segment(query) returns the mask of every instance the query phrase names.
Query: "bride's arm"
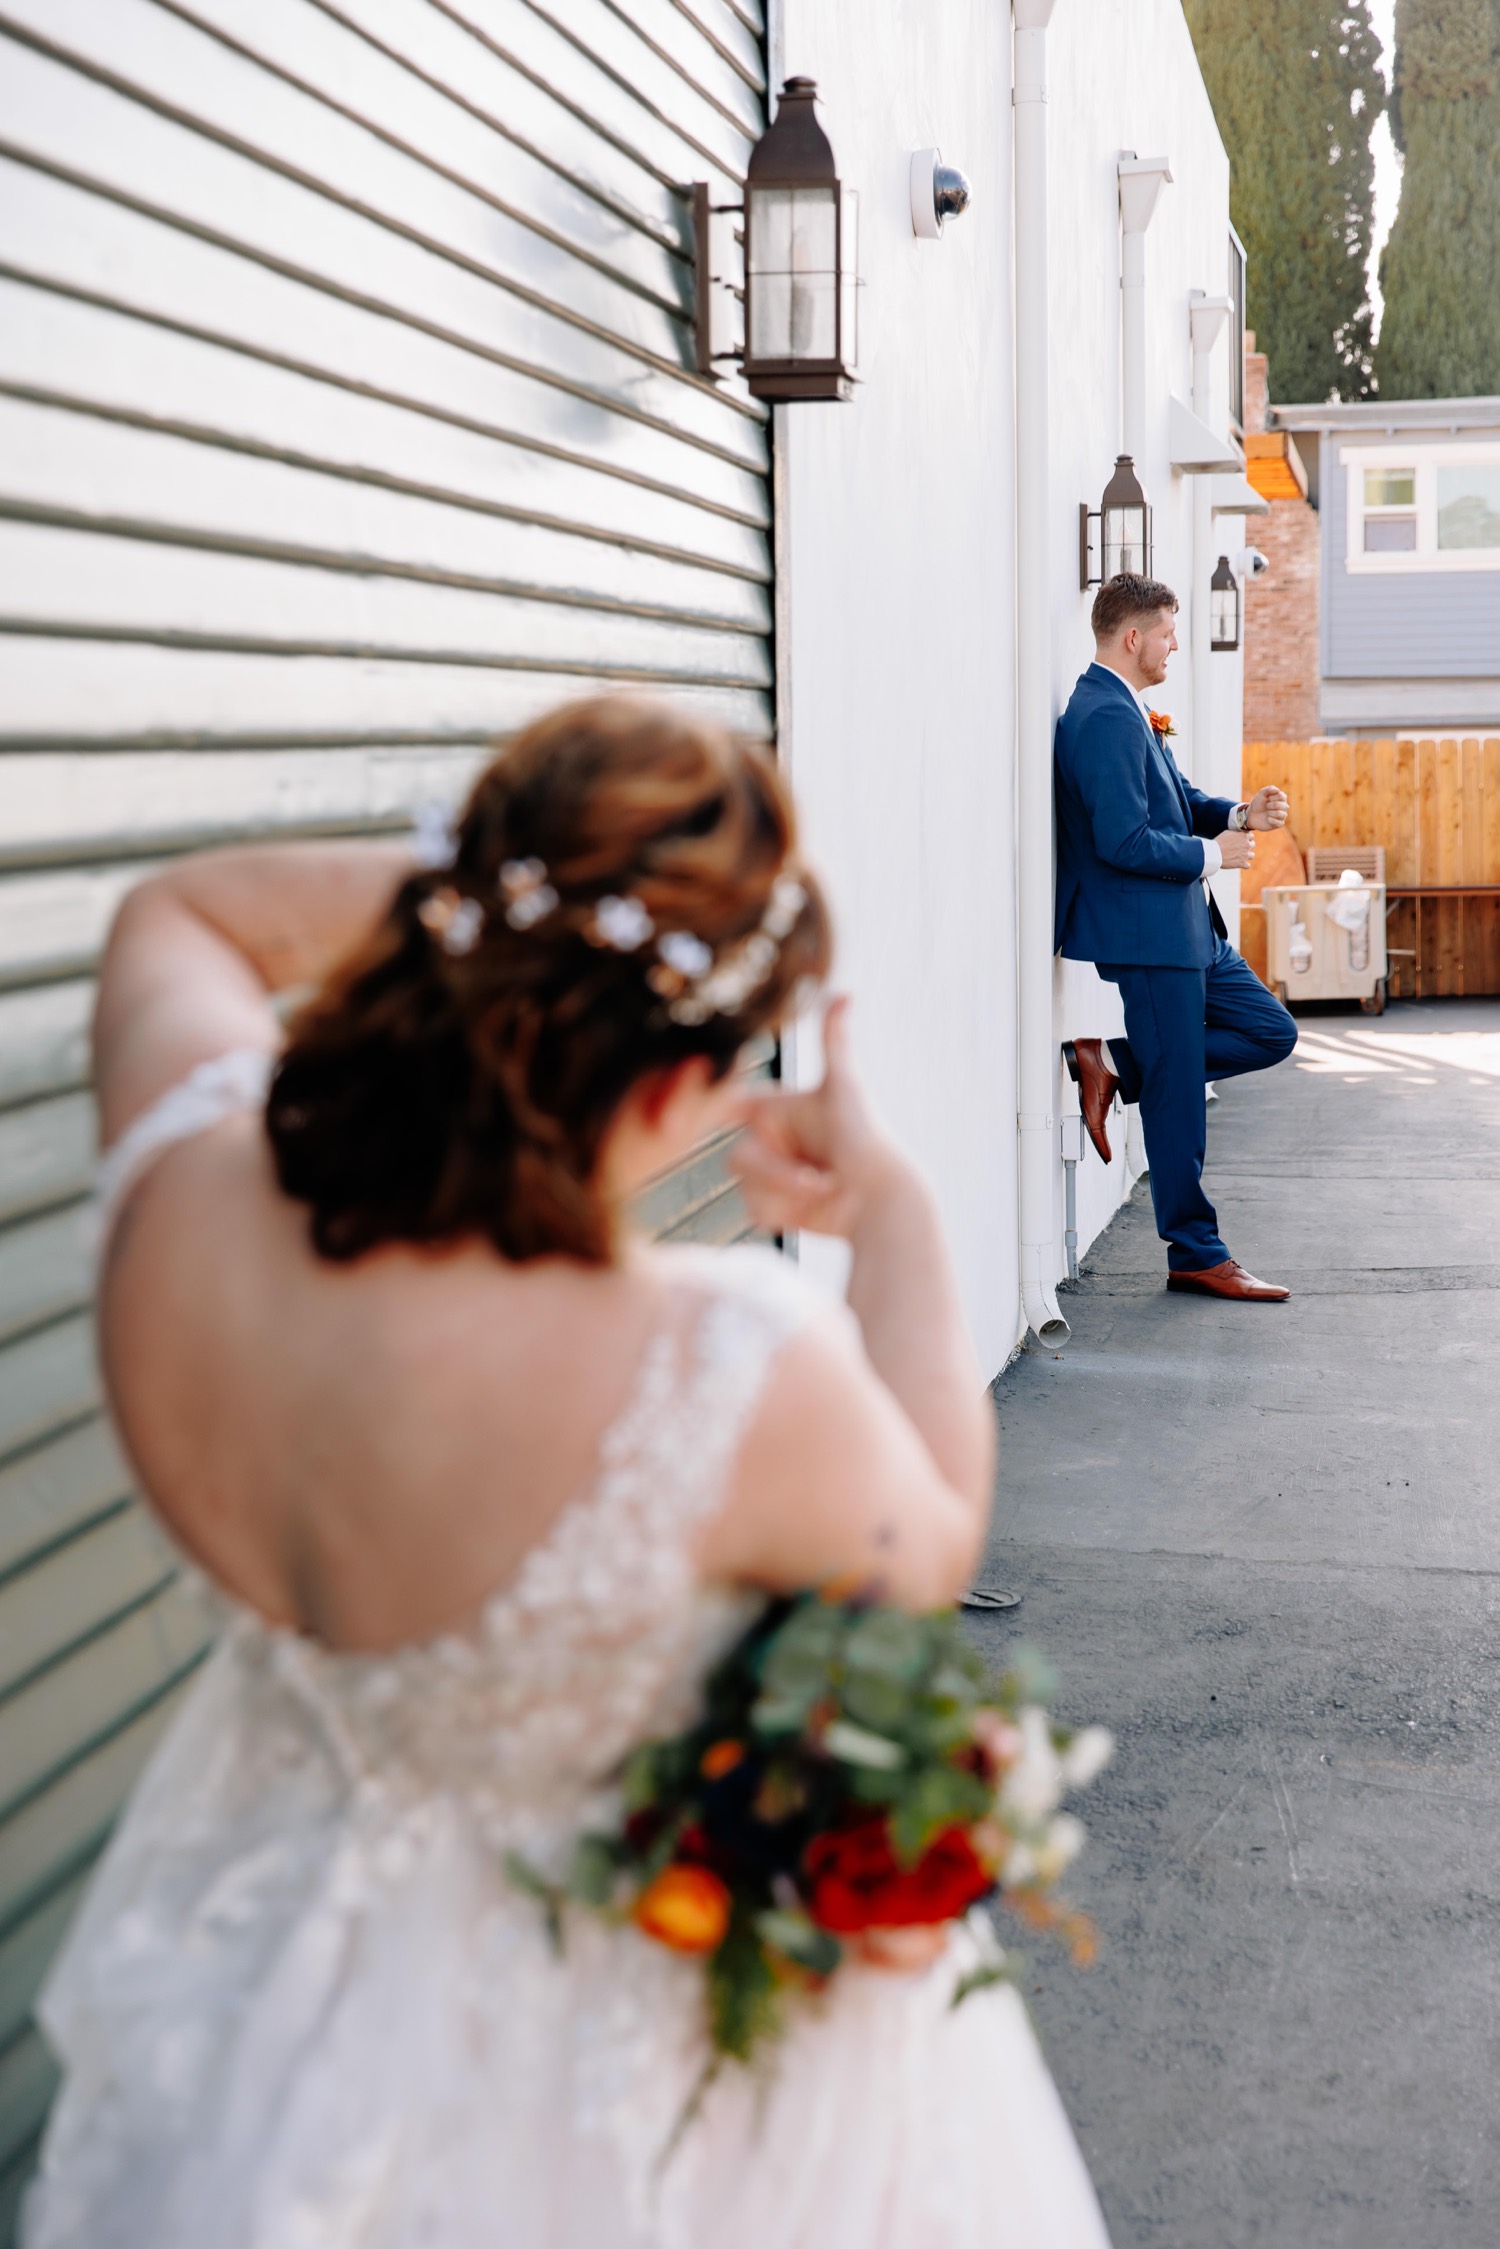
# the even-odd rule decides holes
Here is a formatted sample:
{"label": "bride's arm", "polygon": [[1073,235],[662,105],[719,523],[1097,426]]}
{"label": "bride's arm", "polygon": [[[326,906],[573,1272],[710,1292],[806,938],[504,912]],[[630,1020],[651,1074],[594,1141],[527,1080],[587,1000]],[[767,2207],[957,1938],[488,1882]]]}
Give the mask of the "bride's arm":
{"label": "bride's arm", "polygon": [[807,1093],[768,1092],[746,1097],[744,1134],[734,1162],[752,1217],[769,1231],[803,1229],[844,1237],[853,1252],[847,1301],[860,1325],[870,1363],[904,1409],[945,1479],[979,1506],[988,1505],[993,1459],[993,1424],[934,1199],[920,1173],[878,1127],[854,1073],[848,1046],[847,1000],[831,1004],[824,1024],[825,1070],[822,1085]]}
{"label": "bride's arm", "polygon": [[376,923],[414,858],[405,844],[341,842],[253,846],[194,856],[160,871],[129,894],[116,917],[105,952],[94,1024],[95,1063],[104,1142],[112,1142],[136,1114],[199,1063],[235,1047],[278,1048],[282,1040],[272,995],[320,980]]}
{"label": "bride's arm", "polygon": [[752,1217],[770,1229],[806,1228],[845,1236],[853,1253],[848,1299],[861,1335],[836,1318],[815,1326],[784,1353],[742,1456],[736,1497],[715,1533],[720,1561],[734,1552],[743,1573],[779,1584],[810,1584],[848,1573],[883,1583],[892,1597],[920,1606],[949,1599],[967,1583],[981,1544],[992,1493],[995,1418],[968,1335],[935,1204],[922,1178],[875,1126],[850,1067],[843,1006],[834,1006],[826,1027],[826,1074],[815,1093],[762,1095],[747,1105],[747,1131],[735,1159]]}

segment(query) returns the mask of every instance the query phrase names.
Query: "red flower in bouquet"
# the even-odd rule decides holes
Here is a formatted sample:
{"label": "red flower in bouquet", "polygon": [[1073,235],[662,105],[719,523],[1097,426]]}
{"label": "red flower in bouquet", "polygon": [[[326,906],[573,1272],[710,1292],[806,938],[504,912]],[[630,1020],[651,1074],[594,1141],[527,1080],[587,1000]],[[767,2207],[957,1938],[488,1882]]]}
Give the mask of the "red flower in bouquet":
{"label": "red flower in bouquet", "polygon": [[882,1815],[814,1837],[802,1860],[808,1886],[808,1908],[814,1922],[836,1935],[852,1935],[871,1928],[934,1924],[957,1918],[993,1887],[994,1878],[965,1830],[954,1826],[937,1835],[913,1866],[902,1867],[894,1852],[886,1819]]}

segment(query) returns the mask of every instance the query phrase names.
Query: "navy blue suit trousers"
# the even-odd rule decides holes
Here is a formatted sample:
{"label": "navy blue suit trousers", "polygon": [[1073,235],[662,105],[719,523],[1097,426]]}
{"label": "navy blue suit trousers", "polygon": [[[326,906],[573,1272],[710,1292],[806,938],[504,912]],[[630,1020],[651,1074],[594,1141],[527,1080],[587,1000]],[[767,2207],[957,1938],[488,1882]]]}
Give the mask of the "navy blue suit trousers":
{"label": "navy blue suit trousers", "polygon": [[1222,937],[1215,935],[1207,968],[1098,963],[1098,974],[1120,987],[1127,1037],[1109,1042],[1123,1101],[1140,1105],[1158,1233],[1168,1244],[1168,1266],[1175,1271],[1203,1270],[1229,1257],[1201,1177],[1206,1149],[1205,1083],[1273,1066],[1290,1054],[1298,1039],[1293,1017]]}

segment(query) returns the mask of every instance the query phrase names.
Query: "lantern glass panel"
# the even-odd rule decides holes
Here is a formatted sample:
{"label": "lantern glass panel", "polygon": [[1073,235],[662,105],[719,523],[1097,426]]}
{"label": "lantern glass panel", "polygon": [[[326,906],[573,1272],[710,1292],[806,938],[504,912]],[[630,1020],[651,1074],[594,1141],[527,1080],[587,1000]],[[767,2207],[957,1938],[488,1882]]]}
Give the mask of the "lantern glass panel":
{"label": "lantern glass panel", "polygon": [[1237,584],[1224,588],[1214,588],[1211,593],[1211,640],[1214,647],[1221,649],[1233,649],[1239,646],[1239,596]]}
{"label": "lantern glass panel", "polygon": [[1149,513],[1145,506],[1133,504],[1127,506],[1106,508],[1103,512],[1103,576],[1106,581],[1119,573],[1147,574],[1149,569],[1147,526]]}
{"label": "lantern glass panel", "polygon": [[750,359],[760,361],[834,361],[838,355],[837,317],[838,261],[836,187],[832,184],[816,187],[752,186],[749,238]]}

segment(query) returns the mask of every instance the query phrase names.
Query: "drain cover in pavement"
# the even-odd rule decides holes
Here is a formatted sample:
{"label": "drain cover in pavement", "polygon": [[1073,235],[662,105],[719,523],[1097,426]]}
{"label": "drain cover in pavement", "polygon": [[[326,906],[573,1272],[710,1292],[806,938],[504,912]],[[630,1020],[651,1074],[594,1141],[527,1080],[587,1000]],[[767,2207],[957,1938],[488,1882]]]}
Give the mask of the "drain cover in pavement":
{"label": "drain cover in pavement", "polygon": [[963,1609],[990,1612],[1014,1610],[1021,1605],[1022,1595],[1005,1589],[992,1589],[973,1587],[963,1596],[959,1604]]}

